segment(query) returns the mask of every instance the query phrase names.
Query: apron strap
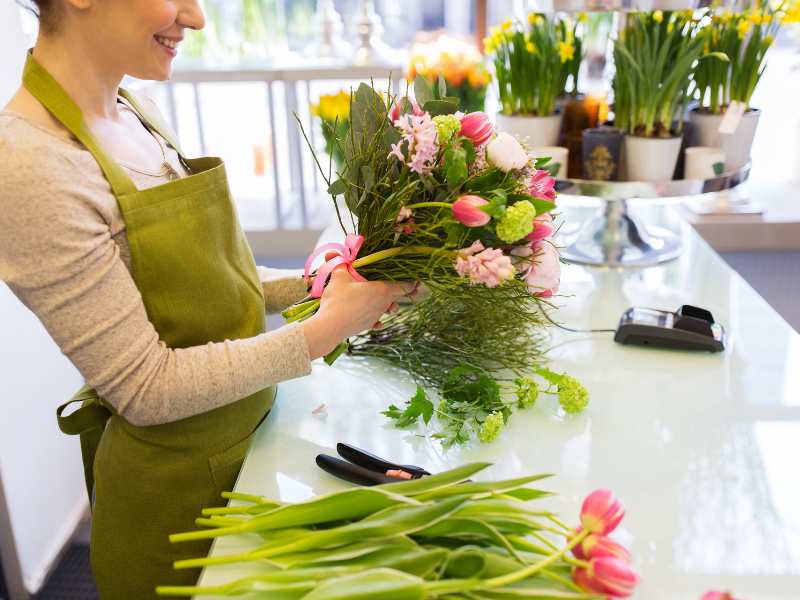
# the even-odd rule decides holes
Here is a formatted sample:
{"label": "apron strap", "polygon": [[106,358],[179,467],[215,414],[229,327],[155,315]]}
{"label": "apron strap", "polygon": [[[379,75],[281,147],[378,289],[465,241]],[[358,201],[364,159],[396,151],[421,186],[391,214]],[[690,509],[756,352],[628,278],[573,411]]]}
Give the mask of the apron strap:
{"label": "apron strap", "polygon": [[172,129],[168,126],[157,112],[145,108],[143,104],[136,96],[126,89],[120,88],[119,95],[126,100],[137,113],[146,126],[158,134],[177,152],[181,159],[187,160],[179,145],[176,137]]}
{"label": "apron strap", "polygon": [[62,87],[33,56],[32,51],[28,52],[23,74],[23,86],[63,125],[81,142],[97,161],[117,198],[137,191],[136,186],[120,166],[104,152],[87,126],[79,108]]}
{"label": "apron strap", "polygon": [[[91,506],[93,506],[94,478],[93,470],[96,452],[105,429],[106,423],[113,413],[102,403],[94,390],[85,384],[74,396],[71,400],[58,407],[57,412],[58,426],[63,433],[70,435],[80,435],[85,481],[87,492]],[[81,402],[81,407],[65,417],[64,412],[70,405]]]}

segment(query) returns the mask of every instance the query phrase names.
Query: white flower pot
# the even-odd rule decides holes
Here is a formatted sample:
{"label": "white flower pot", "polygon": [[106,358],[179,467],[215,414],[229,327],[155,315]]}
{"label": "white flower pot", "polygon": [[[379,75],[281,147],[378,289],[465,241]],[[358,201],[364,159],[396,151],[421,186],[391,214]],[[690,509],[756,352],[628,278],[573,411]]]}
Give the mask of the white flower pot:
{"label": "white flower pot", "polygon": [[761,112],[759,109],[751,109],[745,113],[737,129],[734,134],[720,134],[718,130],[724,115],[707,114],[696,110],[690,113],[690,121],[693,125],[691,146],[699,146],[720,148],[724,151],[726,170],[736,170],[744,166],[750,159],[750,152]]}
{"label": "white flower pot", "polygon": [[505,115],[499,112],[496,117],[496,127],[498,131],[504,131],[516,136],[519,140],[526,143],[529,147],[548,146],[557,146],[561,129],[563,114],[559,113],[545,117],[531,116]]}
{"label": "white flower pot", "polygon": [[643,181],[654,182],[671,180],[674,172],[680,151],[682,141],[682,137],[664,138],[649,138],[626,135],[624,142],[624,159],[626,176],[629,181]]}

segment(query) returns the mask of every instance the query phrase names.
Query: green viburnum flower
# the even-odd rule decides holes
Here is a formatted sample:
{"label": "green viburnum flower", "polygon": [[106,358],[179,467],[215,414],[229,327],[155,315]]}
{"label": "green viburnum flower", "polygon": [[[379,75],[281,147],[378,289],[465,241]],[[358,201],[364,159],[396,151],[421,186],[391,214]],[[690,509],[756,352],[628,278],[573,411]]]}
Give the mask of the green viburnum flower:
{"label": "green viburnum flower", "polygon": [[508,243],[516,242],[532,232],[534,227],[533,223],[536,216],[536,209],[530,201],[524,200],[518,202],[507,208],[505,213],[497,224],[496,228],[496,232],[499,238]]}
{"label": "green viburnum flower", "polygon": [[497,438],[504,425],[504,421],[503,416],[500,412],[494,411],[487,416],[484,421],[478,434],[478,437],[481,442],[488,443]]}
{"label": "green viburnum flower", "polygon": [[437,128],[438,140],[440,146],[446,143],[460,130],[461,124],[459,120],[453,115],[438,115],[432,119]]}
{"label": "green viburnum flower", "polygon": [[564,411],[570,414],[575,414],[584,410],[588,404],[589,400],[589,394],[585,387],[575,378],[565,374],[561,378],[557,386],[559,401]]}
{"label": "green viburnum flower", "polygon": [[539,388],[538,384],[535,380],[525,377],[515,379],[515,383],[517,387],[516,391],[519,408],[525,409],[533,406],[538,398],[539,392]]}

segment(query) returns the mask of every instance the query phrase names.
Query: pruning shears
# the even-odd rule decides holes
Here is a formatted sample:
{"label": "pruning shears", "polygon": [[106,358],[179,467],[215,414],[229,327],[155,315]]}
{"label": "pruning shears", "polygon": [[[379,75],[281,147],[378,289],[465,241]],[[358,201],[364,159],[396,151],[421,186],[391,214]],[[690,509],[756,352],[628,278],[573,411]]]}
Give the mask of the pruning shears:
{"label": "pruning shears", "polygon": [[337,443],[337,452],[342,458],[321,454],[316,457],[316,462],[318,466],[328,473],[346,481],[360,485],[368,486],[419,478],[432,474],[420,466],[393,463],[368,452],[344,443]]}

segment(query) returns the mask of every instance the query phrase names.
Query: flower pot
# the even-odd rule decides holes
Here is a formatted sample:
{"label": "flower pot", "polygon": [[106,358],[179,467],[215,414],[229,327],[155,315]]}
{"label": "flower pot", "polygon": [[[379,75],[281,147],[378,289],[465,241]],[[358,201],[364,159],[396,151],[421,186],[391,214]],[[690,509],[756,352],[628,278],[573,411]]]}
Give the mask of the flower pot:
{"label": "flower pot", "polygon": [[718,130],[724,116],[701,112],[696,110],[690,112],[690,120],[694,128],[692,146],[700,146],[721,148],[725,152],[727,170],[738,170],[749,162],[752,145],[761,112],[759,109],[750,109],[744,115],[736,131],[732,134],[720,134]]}
{"label": "flower pot", "polygon": [[498,112],[496,120],[496,126],[499,131],[504,131],[514,135],[531,147],[544,146],[557,146],[562,122],[562,114],[558,113],[553,115],[541,117],[537,116],[505,115]]}
{"label": "flower pot", "polygon": [[703,180],[713,178],[719,175],[717,171],[720,165],[724,168],[726,161],[724,151],[719,148],[694,146],[685,149],[685,179]]}
{"label": "flower pot", "polygon": [[682,137],[664,138],[649,138],[626,135],[624,142],[624,156],[627,179],[631,181],[645,181],[654,182],[671,180],[674,172],[680,150]]}

